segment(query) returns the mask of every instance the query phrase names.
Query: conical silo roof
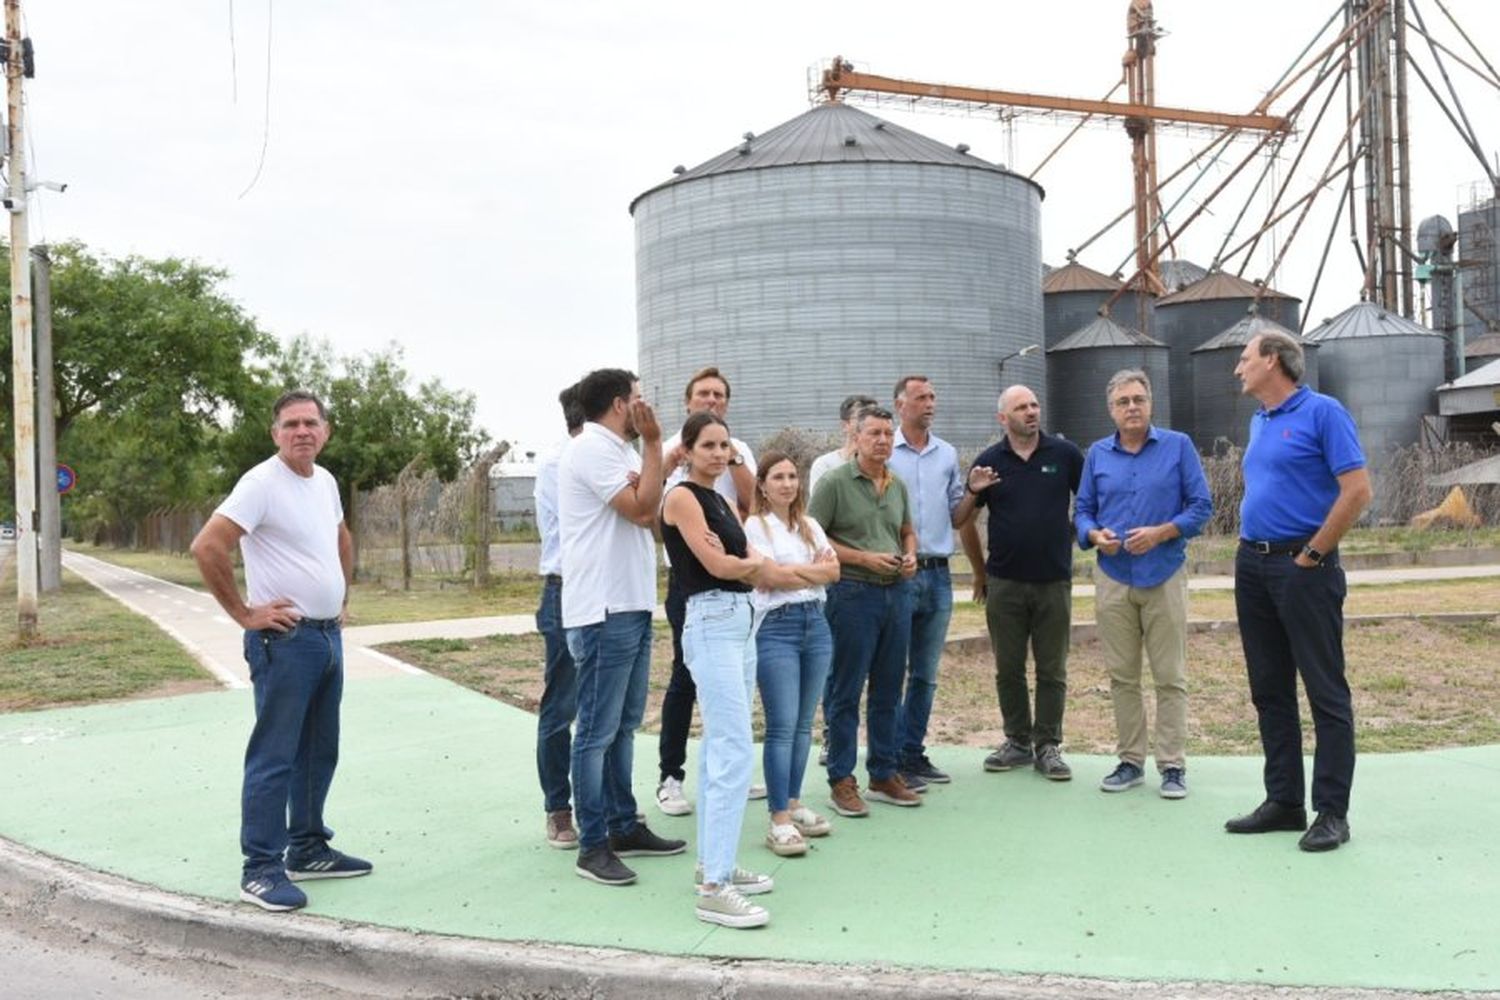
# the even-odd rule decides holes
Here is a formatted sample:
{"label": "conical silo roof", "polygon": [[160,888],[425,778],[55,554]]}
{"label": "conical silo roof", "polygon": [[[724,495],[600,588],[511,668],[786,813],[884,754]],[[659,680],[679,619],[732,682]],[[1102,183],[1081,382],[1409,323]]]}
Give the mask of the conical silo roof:
{"label": "conical silo roof", "polygon": [[642,193],[629,205],[632,213],[640,199],[656,191],[691,180],[758,169],[825,163],[869,162],[939,164],[1005,174],[1024,180],[1045,195],[1041,186],[1000,166],[885,120],[840,102],[822,104],[761,134],[752,134],[730,149]]}
{"label": "conical silo roof", "polygon": [[1105,291],[1112,292],[1122,287],[1122,282],[1105,274],[1087,267],[1075,261],[1070,261],[1064,266],[1052,269],[1046,274],[1042,288],[1044,294],[1084,291]]}
{"label": "conical silo roof", "polygon": [[1258,285],[1222,271],[1215,271],[1177,291],[1158,300],[1158,307],[1185,302],[1248,298],[1254,298],[1259,294],[1261,298],[1293,299],[1294,297],[1270,288],[1261,289]]}
{"label": "conical silo roof", "polygon": [[1405,336],[1440,336],[1436,332],[1413,321],[1389,312],[1373,302],[1361,301],[1328,320],[1306,335],[1306,341],[1317,342],[1374,337]]}
{"label": "conical silo roof", "polygon": [[1242,347],[1259,335],[1270,332],[1280,333],[1289,336],[1294,340],[1302,340],[1295,332],[1272,320],[1258,315],[1248,315],[1194,349],[1193,353],[1232,347]]}
{"label": "conical silo roof", "polygon": [[1101,316],[1065,338],[1049,349],[1048,353],[1091,348],[1116,347],[1164,347],[1165,345],[1147,335],[1124,326],[1105,316]]}
{"label": "conical silo roof", "polygon": [[1179,258],[1158,262],[1163,284],[1168,294],[1173,293],[1203,278],[1209,273],[1207,269],[1188,260]]}

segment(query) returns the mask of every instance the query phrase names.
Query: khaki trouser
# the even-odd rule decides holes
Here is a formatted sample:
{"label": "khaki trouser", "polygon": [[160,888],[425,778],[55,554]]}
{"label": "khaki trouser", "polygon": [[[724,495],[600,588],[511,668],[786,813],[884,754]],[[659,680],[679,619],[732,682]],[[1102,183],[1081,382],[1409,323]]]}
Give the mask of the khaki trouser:
{"label": "khaki trouser", "polygon": [[1187,720],[1186,679],[1186,631],[1187,575],[1183,566],[1159,587],[1137,588],[1118,583],[1102,572],[1096,573],[1096,622],[1110,677],[1118,740],[1117,754],[1121,760],[1143,768],[1147,750],[1147,719],[1142,693],[1142,650],[1148,656],[1155,688],[1156,712],[1155,757],[1158,770],[1184,767]]}

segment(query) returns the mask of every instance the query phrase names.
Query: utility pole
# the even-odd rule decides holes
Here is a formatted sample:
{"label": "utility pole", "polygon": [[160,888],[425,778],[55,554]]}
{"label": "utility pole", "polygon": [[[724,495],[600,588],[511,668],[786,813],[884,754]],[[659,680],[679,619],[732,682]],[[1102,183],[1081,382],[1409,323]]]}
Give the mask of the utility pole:
{"label": "utility pole", "polygon": [[39,537],[40,552],[39,575],[41,593],[58,591],[61,585],[60,496],[55,479],[57,466],[55,405],[50,288],[50,259],[46,245],[39,245],[31,249],[34,269],[34,314],[36,338],[37,393],[37,420],[36,431],[38,466],[40,530]]}
{"label": "utility pole", "polygon": [[24,642],[36,638],[38,614],[38,557],[36,513],[36,481],[34,370],[30,268],[26,211],[26,189],[23,120],[23,82],[25,63],[19,0],[5,0],[7,108],[8,194],[4,204],[11,215],[10,236],[11,298],[16,496],[17,606],[18,638]]}

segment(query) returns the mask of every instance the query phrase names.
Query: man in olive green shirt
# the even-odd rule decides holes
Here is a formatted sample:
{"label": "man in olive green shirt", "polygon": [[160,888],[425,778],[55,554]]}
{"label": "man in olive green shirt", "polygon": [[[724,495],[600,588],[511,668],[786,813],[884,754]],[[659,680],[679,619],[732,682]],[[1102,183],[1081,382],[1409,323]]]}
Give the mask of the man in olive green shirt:
{"label": "man in olive green shirt", "polygon": [[897,707],[902,693],[910,633],[912,592],[910,580],[916,572],[916,540],[906,485],[887,466],[894,442],[894,422],[890,411],[869,407],[858,416],[854,460],[822,476],[808,511],[823,527],[841,563],[841,580],[828,587],[826,611],[835,644],[825,711],[829,731],[828,766],[832,808],[841,815],[855,817],[869,814],[853,773],[857,755],[859,701],[867,682],[868,798],[900,806],[919,806],[922,800],[906,787],[898,771]]}

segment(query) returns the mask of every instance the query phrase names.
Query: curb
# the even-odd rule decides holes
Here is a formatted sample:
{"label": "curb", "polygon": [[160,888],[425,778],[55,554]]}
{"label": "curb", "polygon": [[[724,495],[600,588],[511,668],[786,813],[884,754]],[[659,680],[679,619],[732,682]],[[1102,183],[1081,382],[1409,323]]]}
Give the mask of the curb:
{"label": "curb", "polygon": [[[1420,621],[1441,624],[1472,624],[1500,620],[1500,614],[1492,612],[1452,612],[1420,614],[1385,614],[1350,616],[1345,618],[1346,629],[1401,621]],[[947,640],[944,646],[945,651],[961,654],[991,653],[992,649],[987,631],[957,636]],[[1238,634],[1238,625],[1236,620],[1188,620],[1185,631],[1190,635],[1209,633]],[[1070,642],[1076,644],[1097,640],[1097,624],[1091,621],[1072,623]]]}
{"label": "curb", "polygon": [[197,960],[249,970],[268,977],[383,997],[467,996],[488,998],[611,997],[636,998],[723,998],[779,1000],[813,986],[821,997],[922,998],[926,1000],[1062,1000],[1066,998],[1247,1000],[1269,996],[1323,1000],[1500,1000],[1496,993],[1421,992],[1189,982],[1106,981],[1044,975],[1012,975],[727,959],[673,957],[611,949],[482,940],[416,933],[302,914],[273,914],[164,891],[47,856],[0,837],[0,916],[76,933],[83,942],[95,938],[157,958]]}

